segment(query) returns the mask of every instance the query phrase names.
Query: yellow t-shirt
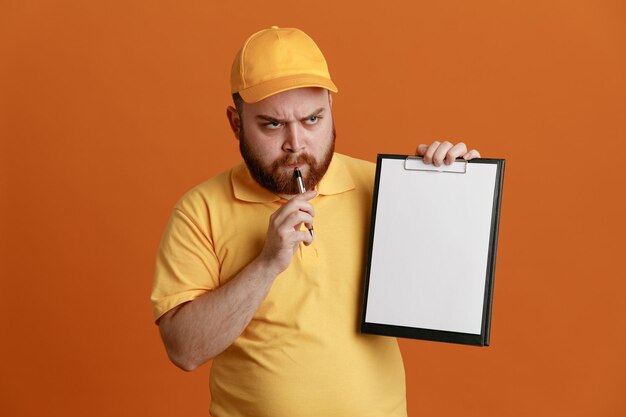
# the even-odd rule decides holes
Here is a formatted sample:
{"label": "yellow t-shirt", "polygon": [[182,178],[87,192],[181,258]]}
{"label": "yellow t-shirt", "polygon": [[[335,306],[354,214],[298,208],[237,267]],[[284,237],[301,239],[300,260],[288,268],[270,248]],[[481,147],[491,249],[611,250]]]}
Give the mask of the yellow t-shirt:
{"label": "yellow t-shirt", "polygon": [[[406,416],[405,383],[404,370],[397,342],[394,338],[360,334],[358,330],[364,262],[369,226],[374,173],[374,164],[335,154],[326,174],[318,186],[318,196],[311,200],[316,212],[314,219],[315,239],[311,246],[301,245],[288,269],[279,275],[245,331],[232,345],[214,359],[210,377],[212,398],[211,413],[214,417],[234,416],[257,417],[323,416],[327,417]],[[158,254],[152,299],[155,319],[177,305],[195,298],[227,282],[260,253],[268,226],[269,216],[285,202],[256,183],[242,164],[207,181],[187,193],[177,204],[164,234]]]}

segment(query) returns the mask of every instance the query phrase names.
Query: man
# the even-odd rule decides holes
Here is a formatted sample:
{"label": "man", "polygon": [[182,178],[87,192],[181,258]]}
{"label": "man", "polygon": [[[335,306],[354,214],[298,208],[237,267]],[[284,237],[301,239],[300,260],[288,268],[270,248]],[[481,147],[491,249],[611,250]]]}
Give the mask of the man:
{"label": "man", "polygon": [[[313,41],[300,30],[274,27],[252,35],[237,54],[231,71],[231,87],[236,107],[227,108],[227,116],[245,162],[195,187],[177,203],[166,230],[158,254],[153,293],[154,313],[169,357],[180,369],[191,370],[213,358],[211,377],[212,416],[406,416],[404,369],[396,339],[358,333],[359,304],[374,178],[374,164],[334,153],[335,133],[330,92],[338,92],[328,73],[325,59]],[[450,163],[459,156],[468,159],[479,156],[476,151],[468,152],[464,144],[437,143],[417,147],[427,163]],[[301,171],[307,191],[300,194],[294,179],[295,167]]]}

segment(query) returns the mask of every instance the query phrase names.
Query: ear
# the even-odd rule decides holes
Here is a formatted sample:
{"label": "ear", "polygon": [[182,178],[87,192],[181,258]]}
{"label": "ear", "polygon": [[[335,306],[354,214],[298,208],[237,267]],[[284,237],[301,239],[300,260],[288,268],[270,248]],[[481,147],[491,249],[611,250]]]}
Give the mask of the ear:
{"label": "ear", "polygon": [[327,90],[328,91],[327,95],[328,94],[329,105],[331,110],[332,110],[332,104],[333,100],[331,92]]}
{"label": "ear", "polygon": [[226,112],[227,117],[232,131],[236,139],[239,140],[239,134],[241,130],[241,120],[238,113],[234,107],[228,105]]}

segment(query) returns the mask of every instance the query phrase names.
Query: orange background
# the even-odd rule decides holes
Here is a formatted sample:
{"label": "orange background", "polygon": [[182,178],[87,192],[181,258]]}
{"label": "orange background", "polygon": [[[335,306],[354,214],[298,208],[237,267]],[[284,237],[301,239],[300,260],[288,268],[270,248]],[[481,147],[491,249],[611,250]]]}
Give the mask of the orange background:
{"label": "orange background", "polygon": [[209,365],[189,375],[169,364],[149,310],[155,250],[174,202],[188,188],[238,162],[238,150],[225,119],[230,64],[235,53],[248,34],[271,25],[301,27],[313,37],[325,53],[340,93],[334,99],[339,151],[373,161],[378,153],[412,153],[417,144],[438,139],[463,140],[486,156],[507,159],[495,291],[491,347],[481,348],[411,340],[400,341],[407,370],[409,416],[626,416],[626,285],[624,281],[624,201],[626,118],[626,3],[622,1],[390,1],[352,4],[322,0],[313,2],[107,1],[1,1],[0,6],[0,295],[0,413],[4,416],[207,416]]}

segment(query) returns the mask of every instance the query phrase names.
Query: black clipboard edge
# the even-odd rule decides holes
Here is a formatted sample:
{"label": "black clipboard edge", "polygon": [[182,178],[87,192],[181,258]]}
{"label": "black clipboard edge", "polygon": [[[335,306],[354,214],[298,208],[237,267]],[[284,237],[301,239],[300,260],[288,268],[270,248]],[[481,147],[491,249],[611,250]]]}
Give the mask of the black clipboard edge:
{"label": "black clipboard edge", "polygon": [[377,158],[370,225],[370,235],[364,269],[365,273],[360,329],[361,333],[375,334],[379,335],[453,343],[481,346],[489,346],[490,340],[490,333],[497,244],[505,159],[478,158],[467,161],[469,163],[483,163],[496,164],[496,176],[489,247],[489,256],[487,268],[484,300],[482,322],[480,335],[420,328],[413,328],[393,325],[372,323],[366,322],[367,303],[369,288],[370,267],[373,250],[373,244],[378,198],[378,188],[381,172],[383,159],[406,159],[409,155],[391,154],[378,154]]}
{"label": "black clipboard edge", "polygon": [[484,296],[487,301],[484,306],[482,327],[481,332],[484,336],[485,346],[489,346],[490,342],[490,336],[494,290],[496,263],[497,247],[503,189],[505,159],[483,159],[475,161],[478,163],[496,163],[496,179],[494,187],[494,194],[491,227],[489,245],[489,257],[487,266],[485,292]]}
{"label": "black clipboard edge", "polygon": [[480,335],[429,329],[407,327],[394,325],[370,323],[363,323],[360,330],[364,333],[380,335],[432,341],[479,346],[485,346],[484,338]]}
{"label": "black clipboard edge", "polygon": [[[387,154],[378,154],[377,157],[376,168],[372,201],[372,206],[370,222],[370,231],[367,249],[367,255],[364,261],[364,274],[363,297],[361,305],[361,314],[360,333],[370,333],[368,330],[380,329],[379,325],[372,325],[366,322],[367,303],[369,291],[369,281],[371,269],[371,262],[373,251],[373,243],[375,228],[375,222],[377,211],[377,207],[379,190],[377,184],[379,184],[383,159],[405,159],[407,155]],[[372,331],[371,333],[389,336],[393,335]]]}

